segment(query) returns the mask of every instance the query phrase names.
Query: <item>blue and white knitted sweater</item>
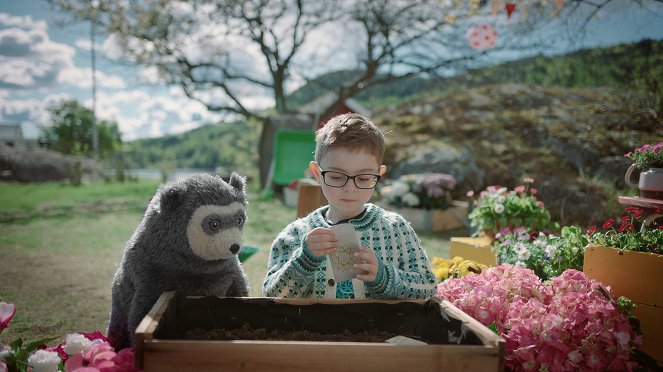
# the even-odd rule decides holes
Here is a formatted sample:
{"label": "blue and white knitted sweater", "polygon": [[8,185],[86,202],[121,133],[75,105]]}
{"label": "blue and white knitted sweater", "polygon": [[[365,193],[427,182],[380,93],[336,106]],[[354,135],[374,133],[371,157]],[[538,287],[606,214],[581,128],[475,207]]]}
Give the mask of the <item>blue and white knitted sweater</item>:
{"label": "blue and white knitted sweater", "polygon": [[[399,214],[387,211],[369,202],[365,207],[365,213],[359,218],[348,221],[354,226],[360,237],[360,245],[372,248],[380,264],[375,282],[365,282],[354,278],[344,291],[355,298],[406,299],[427,299],[434,295],[436,288],[436,278],[430,269],[426,253],[421,249],[419,239],[409,223]],[[312,212],[306,217],[292,222],[280,233],[272,244],[267,274],[263,284],[263,295],[270,297],[299,297],[336,298],[338,283],[334,280],[332,267],[328,257],[314,257],[306,247],[305,238],[307,233],[314,228],[321,227],[330,228],[329,224],[324,217],[329,207],[325,206]]]}

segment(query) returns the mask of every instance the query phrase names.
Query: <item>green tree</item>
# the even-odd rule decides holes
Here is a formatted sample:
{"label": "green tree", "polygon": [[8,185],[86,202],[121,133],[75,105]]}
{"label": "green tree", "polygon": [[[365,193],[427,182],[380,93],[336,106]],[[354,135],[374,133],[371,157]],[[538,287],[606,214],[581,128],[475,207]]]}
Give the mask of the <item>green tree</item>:
{"label": "green tree", "polygon": [[[50,119],[49,123],[42,131],[42,135],[51,145],[51,149],[66,154],[88,156],[92,156],[92,140],[93,114],[91,110],[81,105],[75,100],[66,100],[49,107]],[[118,149],[122,142],[117,123],[99,119],[97,126],[99,145],[99,155],[101,159],[107,159]]]}

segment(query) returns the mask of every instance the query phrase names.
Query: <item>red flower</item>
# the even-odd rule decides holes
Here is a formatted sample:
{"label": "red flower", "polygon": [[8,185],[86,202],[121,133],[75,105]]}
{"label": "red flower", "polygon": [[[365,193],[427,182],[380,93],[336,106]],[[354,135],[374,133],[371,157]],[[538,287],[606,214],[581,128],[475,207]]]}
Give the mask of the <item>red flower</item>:
{"label": "red flower", "polygon": [[637,219],[638,218],[639,218],[643,215],[643,211],[642,209],[638,209],[634,214],[633,217]]}
{"label": "red flower", "polygon": [[631,224],[627,221],[623,221],[619,228],[618,232],[623,232],[624,230],[633,231],[633,225]]}
{"label": "red flower", "polygon": [[632,212],[634,212],[640,209],[637,207],[627,207],[626,209],[625,207],[625,211],[629,213]]}
{"label": "red flower", "polygon": [[663,225],[661,225],[659,226],[658,227],[659,230],[663,230]]}
{"label": "red flower", "polygon": [[613,226],[613,225],[616,221],[616,220],[612,218],[605,221],[602,226],[604,228],[609,228]]}
{"label": "red flower", "polygon": [[587,232],[587,234],[591,236],[596,230],[597,227],[594,224],[592,227],[591,225]]}

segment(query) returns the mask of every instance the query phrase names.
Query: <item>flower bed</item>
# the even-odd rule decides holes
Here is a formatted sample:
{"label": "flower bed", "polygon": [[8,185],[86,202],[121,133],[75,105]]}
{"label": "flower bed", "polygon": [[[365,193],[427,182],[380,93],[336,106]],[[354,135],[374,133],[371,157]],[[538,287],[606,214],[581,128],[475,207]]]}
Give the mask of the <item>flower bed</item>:
{"label": "flower bed", "polygon": [[[397,371],[410,370],[415,359],[417,370],[439,371],[441,364],[453,370],[462,368],[467,371],[497,370],[502,362],[502,339],[446,301],[435,298],[429,301],[327,300],[305,299],[195,297],[175,296],[173,292],[165,292],[138,328],[136,334],[136,360],[147,371],[180,371],[183,364],[192,370],[256,371],[291,370],[364,370]],[[259,334],[307,331],[305,336],[309,337],[311,332],[342,336],[346,332],[357,334],[366,331],[379,331],[412,336],[428,344],[415,346],[380,342],[363,342],[343,341],[325,342],[301,340],[295,341],[273,341],[251,335],[245,339],[228,341],[207,339],[207,333],[199,338],[190,340],[191,330],[211,330],[215,329],[236,330],[243,327],[254,329]]]}
{"label": "flower bed", "polygon": [[[48,338],[35,341],[27,344],[21,339],[14,340],[8,347],[0,346],[0,372],[15,371],[50,372],[56,371],[77,372],[93,372],[97,371],[110,372],[128,372],[135,371],[134,364],[134,350],[129,348],[116,351],[105,336],[96,330],[91,333],[74,333],[66,336],[65,341],[52,348],[46,347],[48,343],[58,338]],[[0,301],[0,333],[7,328],[16,312],[16,306]]]}
{"label": "flower bed", "polygon": [[[628,317],[611,295],[609,289],[602,290],[598,281],[588,279],[584,273],[571,269],[552,279],[549,284],[542,282],[532,270],[510,265],[502,265],[485,270],[478,275],[469,275],[459,279],[449,279],[438,286],[437,295],[446,299],[482,323],[495,329],[506,340],[505,367],[514,370],[543,370],[556,371],[579,370],[633,370],[639,365],[632,357],[632,353],[642,344],[642,337],[633,330]],[[628,300],[620,298],[619,303],[626,309],[630,309]]]}

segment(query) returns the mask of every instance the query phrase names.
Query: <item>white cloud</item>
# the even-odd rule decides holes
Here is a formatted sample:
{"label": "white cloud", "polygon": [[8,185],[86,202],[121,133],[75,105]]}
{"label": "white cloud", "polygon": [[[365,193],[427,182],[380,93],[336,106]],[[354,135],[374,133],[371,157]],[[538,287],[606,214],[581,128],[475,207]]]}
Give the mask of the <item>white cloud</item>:
{"label": "white cloud", "polygon": [[[15,17],[0,12],[0,23],[11,26],[10,28],[0,29],[0,89],[36,89],[56,86],[61,89],[67,86],[82,88],[89,88],[92,83],[90,68],[80,68],[74,65],[75,48],[61,43],[57,43],[50,40],[45,22],[35,22],[29,17]],[[98,70],[96,75],[99,87],[115,89],[121,89],[125,87],[125,83],[121,77],[110,75]],[[81,45],[84,40],[79,40],[76,44]],[[17,27],[20,22],[24,23]]]}
{"label": "white cloud", "polygon": [[[71,66],[61,71],[58,77],[58,82],[64,84],[80,88],[90,88],[92,85],[92,68],[78,68]],[[114,75],[109,75],[101,71],[97,70],[95,74],[97,86],[100,88],[117,89],[124,89],[126,84],[121,77]]]}
{"label": "white cloud", "polygon": [[35,29],[46,30],[47,28],[47,22],[42,20],[38,21],[33,20],[31,16],[17,16],[5,13],[0,13],[0,26],[19,27],[24,27],[30,29]]}
{"label": "white cloud", "polygon": [[[78,49],[85,50],[90,50],[92,46],[92,44],[90,40],[88,39],[79,39],[75,40],[74,44]],[[98,45],[95,46],[98,48]]]}

